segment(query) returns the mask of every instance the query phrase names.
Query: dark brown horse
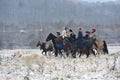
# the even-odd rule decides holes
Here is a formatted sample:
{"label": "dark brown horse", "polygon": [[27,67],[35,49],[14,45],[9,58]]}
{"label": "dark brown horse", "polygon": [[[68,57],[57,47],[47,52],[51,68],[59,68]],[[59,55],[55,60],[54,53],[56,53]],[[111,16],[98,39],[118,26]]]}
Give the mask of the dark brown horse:
{"label": "dark brown horse", "polygon": [[[73,58],[76,58],[76,52],[79,50],[83,51],[81,50],[86,49],[87,51],[87,59],[89,56],[91,50],[95,56],[95,52],[91,49],[93,49],[92,46],[95,45],[95,40],[93,39],[86,39],[82,38],[84,39],[76,39],[75,42],[72,43],[72,54]],[[96,46],[97,48],[97,45]]]}
{"label": "dark brown horse", "polygon": [[79,58],[82,54],[86,54],[86,57],[87,59],[90,54],[90,50],[92,52],[95,57],[96,57],[96,55],[94,51],[92,50],[94,49],[88,50],[84,48],[85,49],[78,49]]}
{"label": "dark brown horse", "polygon": [[83,54],[86,54],[87,58],[88,57],[90,53],[89,54],[88,50],[84,49],[80,49],[82,50],[78,49],[78,54],[80,54],[79,57]]}
{"label": "dark brown horse", "polygon": [[64,56],[61,51],[61,50],[65,50],[63,51],[66,52],[67,57],[69,55],[69,51],[70,47],[69,43],[65,42],[66,43],[62,42],[65,40],[62,38],[58,38],[54,35],[51,33],[47,36],[46,41],[48,41],[52,40],[55,51],[55,56],[58,56],[58,52],[61,56]]}
{"label": "dark brown horse", "polygon": [[48,44],[48,48],[47,45],[45,42],[40,42],[39,40],[36,46],[38,46],[36,47],[40,46],[40,50],[42,50],[42,55],[45,51],[45,55],[47,55],[47,52],[50,51],[50,52],[53,51],[53,47],[51,43]]}

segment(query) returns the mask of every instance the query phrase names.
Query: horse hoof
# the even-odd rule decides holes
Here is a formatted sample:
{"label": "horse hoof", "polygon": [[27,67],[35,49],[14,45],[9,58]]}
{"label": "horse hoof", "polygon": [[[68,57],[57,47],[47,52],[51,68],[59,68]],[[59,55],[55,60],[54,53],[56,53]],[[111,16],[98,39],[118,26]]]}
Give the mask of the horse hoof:
{"label": "horse hoof", "polygon": [[57,55],[54,56],[57,57]]}
{"label": "horse hoof", "polygon": [[76,56],[73,56],[73,58],[76,58]]}

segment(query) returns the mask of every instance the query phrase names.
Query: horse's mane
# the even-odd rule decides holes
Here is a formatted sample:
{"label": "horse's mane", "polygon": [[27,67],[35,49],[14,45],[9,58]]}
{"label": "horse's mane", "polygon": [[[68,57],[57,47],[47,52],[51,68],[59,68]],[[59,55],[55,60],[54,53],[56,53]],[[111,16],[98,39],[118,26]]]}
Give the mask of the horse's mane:
{"label": "horse's mane", "polygon": [[54,34],[50,33],[49,35],[51,35],[57,38]]}

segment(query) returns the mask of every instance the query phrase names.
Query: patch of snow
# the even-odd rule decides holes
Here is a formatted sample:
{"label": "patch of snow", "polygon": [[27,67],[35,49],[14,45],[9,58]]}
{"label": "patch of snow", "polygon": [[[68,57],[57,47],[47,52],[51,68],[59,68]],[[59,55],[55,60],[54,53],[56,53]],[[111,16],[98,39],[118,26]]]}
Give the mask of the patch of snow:
{"label": "patch of snow", "polygon": [[[36,53],[41,54],[41,51],[37,49],[25,49],[7,50],[1,50],[0,53],[0,80],[27,80],[29,77],[29,80],[120,80],[120,46],[108,46],[109,52],[109,54],[107,55],[101,54],[96,57],[95,57],[92,55],[89,56],[89,58],[85,58],[83,55],[81,58],[77,57],[76,59],[73,59],[70,57],[63,59],[65,58],[51,56],[49,59],[53,61],[53,65],[52,66],[48,65],[45,66],[44,69],[43,73],[42,73],[38,71],[37,70],[33,72],[27,69],[27,67],[25,66],[13,59],[12,54],[13,56],[14,52],[19,51],[23,52],[25,54],[29,54]],[[49,57],[48,55],[47,57]],[[28,74],[29,72],[29,76]]]}

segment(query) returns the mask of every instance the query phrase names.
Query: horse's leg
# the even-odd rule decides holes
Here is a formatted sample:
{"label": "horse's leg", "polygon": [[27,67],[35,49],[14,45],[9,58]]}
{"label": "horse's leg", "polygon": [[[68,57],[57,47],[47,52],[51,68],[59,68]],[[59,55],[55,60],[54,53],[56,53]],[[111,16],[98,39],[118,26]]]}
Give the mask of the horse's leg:
{"label": "horse's leg", "polygon": [[69,53],[67,48],[65,48],[64,51],[65,52],[67,57],[69,56]]}
{"label": "horse's leg", "polygon": [[67,50],[66,54],[67,58],[69,56],[69,52]]}
{"label": "horse's leg", "polygon": [[66,45],[64,42],[63,46],[63,50],[66,55],[64,55],[68,57],[69,55],[67,43]]}
{"label": "horse's leg", "polygon": [[95,47],[95,49],[92,49],[96,55],[100,53],[98,51]]}
{"label": "horse's leg", "polygon": [[65,59],[65,57],[62,53],[60,49],[59,52],[59,53],[62,58],[62,55]]}
{"label": "horse's leg", "polygon": [[80,49],[80,53],[79,51],[80,54],[79,57],[81,57],[82,51]]}
{"label": "horse's leg", "polygon": [[55,57],[59,56],[58,55],[58,50],[55,49]]}
{"label": "horse's leg", "polygon": [[58,50],[59,55],[62,57],[62,53],[61,50]]}
{"label": "horse's leg", "polygon": [[[53,50],[52,51],[50,47],[46,49],[46,54],[48,51],[52,52]],[[51,53],[48,53],[49,56],[51,56]]]}
{"label": "horse's leg", "polygon": [[78,50],[74,50],[72,53],[72,57],[75,58],[76,58],[76,51]]}
{"label": "horse's leg", "polygon": [[96,48],[95,47],[94,52],[96,49],[97,54],[100,55],[100,49]]}
{"label": "horse's leg", "polygon": [[81,56],[81,52],[79,56],[80,58]]}
{"label": "horse's leg", "polygon": [[44,51],[46,56],[47,51],[45,47],[43,49],[43,53]]}
{"label": "horse's leg", "polygon": [[66,50],[63,51],[65,52],[67,57],[69,56],[69,52]]}
{"label": "horse's leg", "polygon": [[43,55],[44,51],[44,49],[42,52]]}
{"label": "horse's leg", "polygon": [[97,55],[100,55],[100,46],[97,45],[99,44],[95,42],[94,45],[94,49],[93,47],[94,51],[96,50]]}
{"label": "horse's leg", "polygon": [[85,58],[88,58],[90,54],[89,50],[88,49],[86,55],[88,56]]}
{"label": "horse's leg", "polygon": [[93,50],[92,48],[91,50],[92,52],[95,57],[96,57],[96,55],[94,51]]}
{"label": "horse's leg", "polygon": [[45,51],[45,55],[47,56],[47,51]]}

